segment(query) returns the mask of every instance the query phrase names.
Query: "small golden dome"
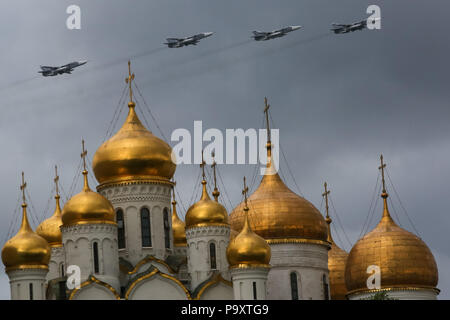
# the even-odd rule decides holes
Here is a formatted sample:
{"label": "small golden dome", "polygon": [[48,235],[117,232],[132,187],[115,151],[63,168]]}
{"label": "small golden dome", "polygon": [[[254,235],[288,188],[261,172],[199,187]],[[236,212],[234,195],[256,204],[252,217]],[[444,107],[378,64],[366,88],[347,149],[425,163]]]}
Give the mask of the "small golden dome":
{"label": "small golden dome", "polygon": [[435,260],[431,252],[425,243],[415,235],[401,228],[393,221],[388,210],[387,201],[387,194],[383,193],[384,210],[382,218],[378,225],[355,244],[351,250],[348,258],[345,271],[346,287],[349,292],[367,290],[367,280],[368,276],[367,269],[370,265],[376,265],[380,267],[381,275],[381,288],[400,287],[418,287],[435,288],[438,281],[438,272]]}
{"label": "small golden dome", "polygon": [[7,271],[19,269],[48,269],[51,254],[50,247],[46,240],[33,231],[30,226],[27,217],[26,203],[22,203],[23,213],[21,226],[18,232],[14,237],[7,241],[2,250],[2,259]]}
{"label": "small golden dome", "polygon": [[[256,190],[248,199],[253,213],[249,218],[254,232],[269,242],[304,240],[311,240],[325,243],[327,239],[327,231],[324,219],[320,213],[310,202],[294,193],[286,186],[277,173],[274,172],[270,164],[260,184]],[[230,218],[230,224],[232,229],[237,230],[241,230],[244,224],[243,202],[232,211]]]}
{"label": "small golden dome", "polygon": [[84,169],[83,173],[84,177],[84,188],[80,193],[72,197],[65,205],[62,211],[62,221],[64,226],[94,223],[101,223],[116,224],[115,219],[115,214],[114,209],[110,202],[104,197],[98,193],[93,191],[89,188],[87,176],[88,172]]}
{"label": "small golden dome", "polygon": [[248,266],[264,266],[268,268],[271,257],[271,249],[267,242],[264,239],[253,232],[249,225],[248,216],[248,207],[244,207],[245,220],[244,221],[244,226],[239,234],[232,239],[231,239],[226,252],[230,268],[236,268]]}
{"label": "small golden dome", "polygon": [[135,111],[135,106],[134,102],[129,102],[129,111],[127,119],[119,131],[111,138],[102,144],[95,153],[93,160],[93,169],[96,177],[100,184],[114,182],[129,180],[135,180],[158,179],[167,180],[171,179],[175,171],[176,166],[171,157],[172,151],[171,147],[165,142],[154,135],[143,126]]}
{"label": "small golden dome", "polygon": [[60,228],[62,224],[62,218],[60,204],[60,197],[58,193],[55,197],[56,201],[56,207],[54,212],[52,216],[41,223],[36,229],[36,233],[45,239],[46,239],[50,246],[53,247],[62,246],[62,234]]}
{"label": "small golden dome", "polygon": [[210,199],[206,189],[206,181],[202,179],[203,190],[201,199],[190,207],[187,212],[185,218],[186,228],[207,226],[216,225],[228,225],[228,214],[225,208],[219,203],[215,201]]}
{"label": "small golden dome", "polygon": [[180,219],[179,218],[176,209],[176,205],[177,203],[174,199],[172,202],[173,209],[172,210],[172,222],[173,238],[174,246],[179,247],[183,247],[187,246],[185,228],[185,223]]}

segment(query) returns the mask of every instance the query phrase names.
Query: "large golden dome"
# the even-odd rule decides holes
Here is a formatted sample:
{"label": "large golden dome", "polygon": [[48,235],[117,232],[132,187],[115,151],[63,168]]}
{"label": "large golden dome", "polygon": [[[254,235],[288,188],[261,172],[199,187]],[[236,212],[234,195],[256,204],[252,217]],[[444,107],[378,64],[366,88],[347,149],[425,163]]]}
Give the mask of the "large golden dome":
{"label": "large golden dome", "polygon": [[[321,214],[310,202],[291,191],[284,183],[276,172],[272,168],[270,161],[269,164],[260,184],[254,193],[249,197],[248,201],[253,214],[249,216],[251,226],[253,231],[270,243],[287,242],[315,242],[325,244],[327,239],[327,231],[325,221]],[[232,211],[230,218],[230,222],[231,228],[238,231],[242,229],[244,223],[243,202]]]}
{"label": "large golden dome", "polygon": [[203,189],[201,199],[190,207],[187,212],[185,218],[186,228],[207,226],[216,225],[228,225],[228,214],[225,208],[219,203],[211,199],[208,194],[206,188],[206,181],[202,180]]}
{"label": "large golden dome", "polygon": [[83,170],[84,180],[84,188],[80,193],[72,197],[65,205],[62,211],[62,221],[64,226],[68,226],[75,225],[93,223],[101,223],[116,224],[115,219],[115,214],[114,209],[109,201],[104,197],[98,193],[93,191],[89,188],[87,177],[87,171]]}
{"label": "large golden dome", "polygon": [[30,226],[27,217],[27,213],[26,209],[27,205],[23,202],[22,206],[23,210],[22,224],[18,232],[14,237],[7,241],[2,250],[2,259],[7,271],[19,269],[48,269],[51,253],[49,245],[45,239],[34,232],[33,231]]}
{"label": "large golden dome", "polygon": [[41,223],[36,229],[36,233],[45,239],[46,239],[50,246],[53,247],[62,246],[62,236],[60,228],[62,224],[62,218],[60,204],[60,197],[58,193],[55,197],[56,201],[56,205],[55,210],[52,216]]}
{"label": "large golden dome", "polygon": [[248,207],[244,207],[245,220],[244,226],[239,234],[232,239],[231,239],[226,252],[230,268],[253,266],[264,266],[268,268],[271,257],[271,248],[264,239],[253,232],[249,225],[248,218]]}
{"label": "large golden dome", "polygon": [[111,138],[102,144],[95,153],[93,160],[93,169],[96,177],[100,184],[130,180],[141,180],[152,179],[167,180],[171,179],[175,171],[176,166],[171,157],[172,151],[171,147],[165,142],[154,135],[143,126],[135,111],[135,106],[134,102],[129,102],[129,112],[126,121],[118,132]]}
{"label": "large golden dome", "polygon": [[388,194],[384,191],[382,195],[383,199],[384,207],[382,219],[374,229],[357,242],[351,250],[347,262],[345,272],[346,286],[349,292],[367,291],[367,281],[368,277],[367,268],[371,265],[376,265],[380,267],[381,271],[381,289],[396,288],[424,288],[435,289],[438,282],[438,269],[434,258],[431,252],[425,243],[415,235],[401,228],[393,221],[388,210],[387,200]]}
{"label": "large golden dome", "polygon": [[179,247],[183,247],[187,246],[185,228],[185,223],[181,220],[179,218],[176,210],[176,206],[177,202],[176,203],[175,198],[172,202],[173,209],[172,210],[172,222],[173,238],[174,246]]}

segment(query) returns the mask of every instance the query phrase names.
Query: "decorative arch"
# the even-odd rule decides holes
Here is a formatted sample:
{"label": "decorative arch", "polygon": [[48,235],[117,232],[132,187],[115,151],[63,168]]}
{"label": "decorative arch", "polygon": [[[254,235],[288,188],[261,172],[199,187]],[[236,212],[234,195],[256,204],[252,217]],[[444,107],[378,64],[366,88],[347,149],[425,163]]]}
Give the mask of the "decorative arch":
{"label": "decorative arch", "polygon": [[90,276],[87,280],[80,284],[80,288],[72,290],[68,298],[68,300],[73,300],[77,297],[75,296],[80,293],[83,288],[87,288],[89,286],[96,285],[104,288],[112,293],[115,299],[120,300],[120,296],[118,292],[110,285],[98,279],[95,276],[91,275]]}
{"label": "decorative arch", "polygon": [[232,288],[233,286],[232,282],[225,279],[224,279],[220,273],[216,273],[208,279],[202,283],[198,285],[193,294],[193,299],[196,300],[200,300],[204,294],[208,289],[213,287],[218,284],[223,284]]}
{"label": "decorative arch", "polygon": [[131,275],[137,273],[141,267],[148,263],[153,262],[153,261],[165,266],[170,273],[175,274],[177,273],[177,270],[175,270],[168,264],[163,260],[162,260],[150,255],[148,255],[145,257],[136,264],[133,269],[128,271],[128,274]]}
{"label": "decorative arch", "polygon": [[147,270],[142,273],[137,275],[135,278],[130,281],[130,283],[126,289],[124,297],[128,300],[133,293],[134,295],[134,291],[138,289],[140,284],[144,281],[158,277],[158,276],[162,278],[183,291],[189,301],[192,299],[189,291],[179,280],[172,276],[168,274],[161,272],[157,267],[151,266]]}

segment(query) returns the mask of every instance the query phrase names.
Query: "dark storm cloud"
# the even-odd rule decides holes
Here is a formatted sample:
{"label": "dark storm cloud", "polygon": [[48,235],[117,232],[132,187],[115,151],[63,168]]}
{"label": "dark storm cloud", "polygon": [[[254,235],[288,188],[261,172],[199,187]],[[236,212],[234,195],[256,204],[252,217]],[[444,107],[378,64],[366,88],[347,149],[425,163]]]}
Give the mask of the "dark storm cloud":
{"label": "dark storm cloud", "polygon": [[[302,194],[320,209],[323,181],[329,182],[335,206],[350,241],[354,244],[360,233],[367,215],[378,172],[379,153],[384,152],[391,177],[410,218],[436,257],[440,273],[441,298],[448,298],[450,259],[446,235],[450,220],[447,210],[450,147],[448,74],[450,46],[445,26],[449,4],[438,1],[214,1],[141,1],[5,1],[0,4],[0,26],[2,73],[0,78],[1,114],[0,120],[2,157],[0,169],[1,191],[0,240],[5,240],[11,221],[17,221],[16,201],[21,170],[25,171],[33,204],[30,209],[38,218],[42,217],[51,198],[53,166],[59,164],[62,185],[68,193],[78,164],[82,137],[86,139],[90,160],[104,138],[122,91],[127,70],[126,61],[131,57],[137,82],[166,137],[176,128],[193,129],[193,120],[203,120],[203,128],[257,128],[261,126],[263,97],[268,95],[275,127],[280,128],[281,145]],[[380,4],[382,12],[382,30],[357,32],[345,35],[333,35],[329,30],[331,22],[352,22],[363,18],[368,4]],[[222,190],[223,201],[229,210],[241,200],[241,181],[244,174],[250,179],[254,171],[254,166],[223,165],[219,168],[226,187]],[[177,186],[185,207],[200,196],[192,193],[200,169],[195,164],[177,167]],[[38,66],[42,64],[60,64],[88,58],[88,64],[68,75],[52,78],[37,77]],[[286,25],[298,25],[305,27],[281,39],[258,43],[249,41],[251,30],[270,30]],[[182,36],[209,31],[216,33],[195,47],[165,49],[163,43],[167,36]],[[67,5],[79,4],[82,11],[82,30],[69,32],[65,26]],[[415,231],[394,192],[390,190],[398,220],[409,231]],[[281,171],[287,183],[294,191],[299,192],[285,162],[281,160]],[[0,279],[0,298],[9,298],[8,278],[1,274]],[[335,238],[348,251],[350,247],[336,222]],[[381,214],[379,203],[370,227],[374,226]],[[152,132],[162,135],[146,113]],[[126,116],[123,109],[116,129]]]}

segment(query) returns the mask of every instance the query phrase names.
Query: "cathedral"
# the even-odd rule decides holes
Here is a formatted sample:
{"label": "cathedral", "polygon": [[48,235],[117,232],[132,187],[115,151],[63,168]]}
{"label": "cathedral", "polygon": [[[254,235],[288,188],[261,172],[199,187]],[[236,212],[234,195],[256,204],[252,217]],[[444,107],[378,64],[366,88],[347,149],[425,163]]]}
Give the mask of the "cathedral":
{"label": "cathedral", "polygon": [[[437,265],[431,251],[419,237],[399,227],[390,215],[384,178],[385,165],[381,157],[383,211],[379,213],[379,224],[359,240],[348,253],[337,246],[330,232],[331,219],[328,212],[328,191],[325,183],[326,214],[325,218],[312,203],[290,190],[274,168],[270,132],[267,137],[267,164],[260,185],[249,195],[245,177],[242,190],[244,200],[229,214],[219,200],[220,193],[216,186],[209,195],[203,160],[201,165],[203,172],[199,200],[190,206],[183,221],[178,217],[173,178],[176,167],[171,157],[172,149],[166,142],[158,138],[144,126],[136,113],[131,84],[134,78],[130,70],[128,79],[130,96],[127,117],[120,130],[96,150],[92,163],[93,173],[100,185],[91,188],[84,144],[82,150],[84,184],[81,192],[71,197],[61,209],[56,172],[55,213],[33,231],[27,218],[26,183],[22,174],[22,221],[18,233],[7,241],[2,250],[2,260],[10,282],[11,300],[101,300],[120,299],[154,300],[289,300],[370,299],[382,291],[391,299],[436,299],[439,293]],[[368,271],[371,266],[378,267],[380,279],[378,288],[371,288],[368,280],[372,273]],[[269,124],[266,107],[267,129]]]}

